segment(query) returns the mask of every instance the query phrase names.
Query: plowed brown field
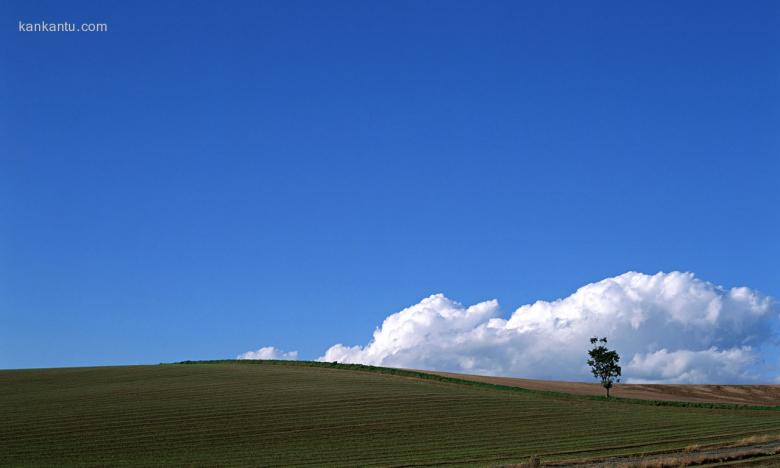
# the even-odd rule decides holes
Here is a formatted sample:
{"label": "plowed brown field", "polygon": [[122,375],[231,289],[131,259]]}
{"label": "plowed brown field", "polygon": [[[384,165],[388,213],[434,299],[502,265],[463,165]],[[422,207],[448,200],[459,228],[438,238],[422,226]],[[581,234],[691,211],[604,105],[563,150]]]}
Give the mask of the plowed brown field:
{"label": "plowed brown field", "polygon": [[[780,405],[780,385],[733,385],[663,384],[616,384],[611,390],[611,396],[638,399],[676,401],[776,406]],[[431,374],[462,379],[537,390],[561,392],[583,395],[605,395],[604,389],[597,383],[524,379],[520,378],[485,376],[433,371],[423,371]]]}

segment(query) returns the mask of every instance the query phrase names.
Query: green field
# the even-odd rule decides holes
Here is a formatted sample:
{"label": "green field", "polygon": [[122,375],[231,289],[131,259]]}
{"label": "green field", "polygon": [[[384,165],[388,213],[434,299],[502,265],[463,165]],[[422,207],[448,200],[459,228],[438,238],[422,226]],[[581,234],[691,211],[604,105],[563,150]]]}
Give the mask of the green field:
{"label": "green field", "polygon": [[727,442],[758,434],[780,434],[780,410],[660,406],[518,391],[370,371],[295,364],[232,362],[165,365],[0,371],[0,464],[20,466],[78,465],[82,466],[133,465],[280,465],[345,466],[441,464],[488,465],[525,461],[534,454],[546,462],[680,449],[688,445]]}

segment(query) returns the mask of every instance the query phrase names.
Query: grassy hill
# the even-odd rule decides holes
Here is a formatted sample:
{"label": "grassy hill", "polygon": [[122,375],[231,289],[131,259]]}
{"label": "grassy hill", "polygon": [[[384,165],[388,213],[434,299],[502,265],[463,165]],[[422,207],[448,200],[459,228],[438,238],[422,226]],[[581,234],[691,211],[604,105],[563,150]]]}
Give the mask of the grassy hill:
{"label": "grassy hill", "polygon": [[505,388],[498,386],[380,368],[304,363],[226,361],[167,365],[0,371],[0,464],[24,466],[74,465],[85,466],[168,464],[179,465],[335,465],[344,466],[445,464],[492,465],[525,461],[533,454],[548,462],[681,449],[692,444],[719,444],[755,435],[780,434],[780,411],[771,408],[749,409],[728,406],[708,407],[615,401]]}

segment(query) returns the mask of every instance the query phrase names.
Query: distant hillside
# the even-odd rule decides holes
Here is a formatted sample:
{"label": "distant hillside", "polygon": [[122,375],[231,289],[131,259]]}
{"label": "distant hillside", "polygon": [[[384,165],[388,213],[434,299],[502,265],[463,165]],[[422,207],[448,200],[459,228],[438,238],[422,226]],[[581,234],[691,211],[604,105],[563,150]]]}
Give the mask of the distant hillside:
{"label": "distant hillside", "polygon": [[[729,385],[639,384],[615,384],[610,395],[620,398],[708,403],[719,403],[747,405],[780,406],[780,385]],[[599,396],[604,394],[604,389],[597,383],[557,381],[485,376],[433,371],[425,371],[434,375],[534,390],[570,393],[580,395],[592,395]]]}
{"label": "distant hillside", "polygon": [[194,465],[311,466],[464,465],[496,465],[523,462],[536,455],[545,463],[677,450],[693,444],[719,445],[752,436],[780,433],[780,411],[769,409],[702,408],[694,406],[660,406],[519,390],[391,369],[312,363],[226,361],[222,362],[140,366],[0,371],[0,465],[33,466],[73,465],[84,466]]}

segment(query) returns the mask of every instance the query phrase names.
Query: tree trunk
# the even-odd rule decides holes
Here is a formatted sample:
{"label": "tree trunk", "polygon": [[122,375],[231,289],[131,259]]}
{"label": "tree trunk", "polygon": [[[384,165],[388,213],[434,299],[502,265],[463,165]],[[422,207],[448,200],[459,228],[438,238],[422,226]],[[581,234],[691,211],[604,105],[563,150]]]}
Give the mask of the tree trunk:
{"label": "tree trunk", "polygon": [[607,397],[608,400],[610,397],[610,388],[608,387],[606,387]]}

